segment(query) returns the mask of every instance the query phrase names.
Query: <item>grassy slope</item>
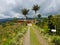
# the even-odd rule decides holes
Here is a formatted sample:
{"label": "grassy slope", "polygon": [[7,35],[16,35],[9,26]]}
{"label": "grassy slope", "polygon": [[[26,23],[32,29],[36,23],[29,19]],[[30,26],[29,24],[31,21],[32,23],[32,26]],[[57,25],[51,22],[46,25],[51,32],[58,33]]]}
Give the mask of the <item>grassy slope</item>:
{"label": "grassy slope", "polygon": [[30,41],[31,43],[29,44],[34,45],[41,45],[37,39],[35,34],[32,29],[31,27],[30,32]]}

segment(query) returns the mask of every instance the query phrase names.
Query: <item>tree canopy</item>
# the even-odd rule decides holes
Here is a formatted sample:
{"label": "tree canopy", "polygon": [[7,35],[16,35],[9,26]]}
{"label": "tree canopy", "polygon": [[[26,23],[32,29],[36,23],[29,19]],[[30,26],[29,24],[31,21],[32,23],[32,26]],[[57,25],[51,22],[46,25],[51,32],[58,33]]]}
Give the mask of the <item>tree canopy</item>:
{"label": "tree canopy", "polygon": [[36,10],[37,12],[40,8],[40,6],[36,5],[34,5],[32,9],[33,10],[35,11],[36,14]]}

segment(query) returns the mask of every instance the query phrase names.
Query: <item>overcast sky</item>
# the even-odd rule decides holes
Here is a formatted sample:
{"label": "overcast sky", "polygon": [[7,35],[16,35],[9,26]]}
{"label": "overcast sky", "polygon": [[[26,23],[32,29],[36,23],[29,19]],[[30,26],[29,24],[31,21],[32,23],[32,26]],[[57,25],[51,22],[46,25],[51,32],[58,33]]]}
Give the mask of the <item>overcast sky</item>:
{"label": "overcast sky", "polygon": [[28,16],[29,17],[34,17],[34,11],[32,11],[32,6],[36,4],[37,4],[41,7],[39,11],[37,12],[39,13],[43,16],[45,17],[52,14],[55,15],[56,14],[60,14],[60,0],[0,0],[0,19],[5,18],[9,18],[16,17],[20,18],[24,17],[21,12],[21,9],[25,8],[30,9]]}

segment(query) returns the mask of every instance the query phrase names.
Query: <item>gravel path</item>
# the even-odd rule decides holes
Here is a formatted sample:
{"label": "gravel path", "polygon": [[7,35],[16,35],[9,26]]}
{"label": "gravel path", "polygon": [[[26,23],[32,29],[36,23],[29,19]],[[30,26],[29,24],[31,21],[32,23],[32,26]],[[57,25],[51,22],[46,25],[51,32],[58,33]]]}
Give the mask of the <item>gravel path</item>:
{"label": "gravel path", "polygon": [[23,45],[30,45],[30,27],[28,27],[28,30],[25,36],[24,42]]}

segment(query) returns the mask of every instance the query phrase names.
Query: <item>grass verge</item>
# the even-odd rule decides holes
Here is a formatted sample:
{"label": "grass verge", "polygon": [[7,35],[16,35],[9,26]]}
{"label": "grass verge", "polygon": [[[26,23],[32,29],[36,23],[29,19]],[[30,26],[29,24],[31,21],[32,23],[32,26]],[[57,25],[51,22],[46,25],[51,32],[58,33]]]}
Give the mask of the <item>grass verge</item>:
{"label": "grass verge", "polygon": [[29,44],[34,45],[41,45],[38,40],[34,32],[33,31],[32,27],[30,30],[30,41],[31,43]]}

